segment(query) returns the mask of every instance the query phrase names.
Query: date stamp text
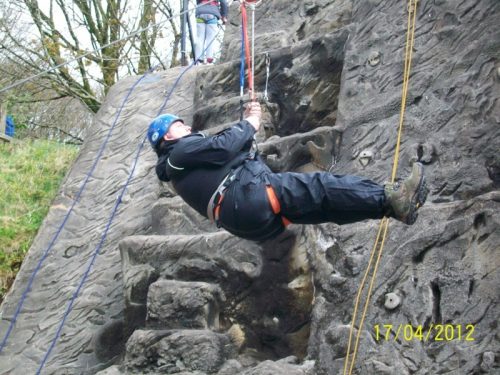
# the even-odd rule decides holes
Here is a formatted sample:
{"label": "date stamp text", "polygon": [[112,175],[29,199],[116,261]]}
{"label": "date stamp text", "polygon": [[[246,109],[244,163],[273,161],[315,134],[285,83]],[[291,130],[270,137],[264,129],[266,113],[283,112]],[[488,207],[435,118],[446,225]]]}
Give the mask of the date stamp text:
{"label": "date stamp text", "polygon": [[396,325],[390,324],[374,324],[374,337],[376,341],[395,341],[399,340],[410,341],[420,341],[424,342],[435,341],[475,341],[474,336],[473,337],[475,326],[472,324],[431,324],[428,326],[421,326],[423,325],[414,326],[410,324],[400,324]]}

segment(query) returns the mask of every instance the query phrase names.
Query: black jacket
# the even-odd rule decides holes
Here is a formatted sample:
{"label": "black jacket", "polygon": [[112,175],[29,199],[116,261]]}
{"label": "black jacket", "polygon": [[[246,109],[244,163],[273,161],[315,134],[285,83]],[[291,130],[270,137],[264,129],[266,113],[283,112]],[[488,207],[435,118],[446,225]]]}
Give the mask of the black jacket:
{"label": "black jacket", "polygon": [[159,158],[156,167],[156,173],[161,181],[171,181],[176,192],[192,207],[202,215],[207,217],[207,207],[211,197],[226,175],[233,169],[241,165],[249,157],[255,130],[247,121],[243,120],[235,125],[213,136],[206,137],[200,133],[194,133],[174,141],[165,142],[157,152]]}

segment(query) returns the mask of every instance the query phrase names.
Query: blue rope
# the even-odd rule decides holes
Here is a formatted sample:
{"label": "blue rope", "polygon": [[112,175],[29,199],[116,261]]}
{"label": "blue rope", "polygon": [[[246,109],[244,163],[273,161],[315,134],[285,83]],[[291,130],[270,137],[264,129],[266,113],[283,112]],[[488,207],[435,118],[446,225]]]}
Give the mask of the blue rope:
{"label": "blue rope", "polygon": [[167,95],[158,112],[157,115],[158,116],[162,114],[165,107],[169,99],[178,83],[185,73],[195,65],[196,61],[195,59],[188,67],[183,70],[174,83],[174,84],[171,89]]}
{"label": "blue rope", "polygon": [[109,230],[114,219],[118,208],[121,203],[127,187],[129,184],[136,168],[140,153],[148,136],[145,136],[139,145],[131,171],[123,187],[119,196],[116,201],[108,222],[98,244],[95,249],[90,262],[78,286],[70,300],[56,333],[36,373],[38,375],[40,374],[54,347],[61,334],[63,328],[68,317],[79,294],[85,283],[105,241]]}
{"label": "blue rope", "polygon": [[146,75],[152,71],[152,69],[143,75],[138,81],[136,81],[127,94],[103,143],[102,144],[93,164],[81,186],[70,208],[66,214],[63,220],[48,246],[44,252],[33,272],[23,293],[17,307],[7,331],[3,338],[2,342],[0,345],[0,354],[5,346],[20,313],[23,305],[31,288],[35,278],[53,246],[61,233],[73,210],[80,198],[89,180],[102,156],[104,150],[117,123],[117,121],[126,102],[134,89]]}
{"label": "blue rope", "polygon": [[[73,294],[68,305],[55,335],[36,373],[38,375],[39,375],[49,357],[59,338],[66,321],[73,308],[75,302],[88,277],[98,255],[106,239],[108,232],[115,217],[119,206],[122,202],[122,199],[135,171],[140,154],[147,139],[147,135],[145,135],[142,141],[139,145],[133,164],[132,168],[117,200],[104,231],[98,244],[95,249],[90,262],[77,288]],[[191,64],[180,73],[166,97],[159,110],[158,115],[162,113],[170,97],[183,76],[189,70],[194,66],[196,61],[194,60]],[[149,72],[155,69],[155,67],[149,70],[141,79],[145,77]],[[209,45],[217,38],[215,37]],[[124,100],[122,107],[124,106],[125,102]],[[134,85],[131,90],[133,89],[136,85]],[[129,95],[127,95],[128,100]]]}
{"label": "blue rope", "polygon": [[[103,154],[105,148],[117,123],[123,109],[130,96],[140,82],[159,65],[151,68],[137,80],[127,93],[121,105],[113,123],[103,143],[102,144],[91,168],[87,174],[72,204],[46,250],[44,252],[31,276],[13,315],[12,319],[0,345],[0,354],[5,347],[21,311],[23,305],[26,299],[34,281],[45,259],[46,259],[68,220],[74,208],[78,202],[87,184]],[[120,196],[118,197],[111,215],[100,241],[96,248],[89,264],[76,290],[75,290],[54,338],[36,373],[39,374],[49,357],[61,333],[67,318],[73,307],[74,303],[87,279],[105,240],[127,187],[135,171],[139,156],[148,137],[145,136],[139,146],[132,169],[122,189]],[[195,65],[195,60],[188,67],[181,72],[160,108],[158,115],[162,113],[175,88],[185,73]],[[219,31],[203,52],[214,42],[220,30]]]}
{"label": "blue rope", "polygon": [[245,50],[244,37],[244,33],[243,24],[241,30],[242,32],[241,45],[240,74],[240,95],[242,95],[244,87],[245,81]]}

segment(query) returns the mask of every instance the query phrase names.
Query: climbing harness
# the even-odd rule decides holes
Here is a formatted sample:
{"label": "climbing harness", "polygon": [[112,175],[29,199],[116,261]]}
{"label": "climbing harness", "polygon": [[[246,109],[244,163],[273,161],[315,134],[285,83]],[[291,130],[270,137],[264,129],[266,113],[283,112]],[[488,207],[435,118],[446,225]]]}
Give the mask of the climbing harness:
{"label": "climbing harness", "polygon": [[207,208],[207,216],[209,220],[216,223],[219,228],[219,218],[220,208],[225,192],[231,183],[236,179],[237,175],[243,166],[239,166],[239,167],[232,170],[226,176],[215,190],[209,201]]}
{"label": "climbing harness", "polygon": [[[2,352],[12,331],[36,276],[40,270],[43,263],[61,233],[73,210],[78,202],[104,151],[126,103],[134,90],[145,77],[156,69],[160,64],[151,68],[140,77],[128,91],[102,144],[95,159],[80,188],[72,204],[55,234],[39,261],[32,274],[17,306],[6,333],[0,345],[0,353]],[[146,134],[138,147],[136,155],[130,172],[125,183],[122,188],[103,232],[101,238],[94,251],[90,261],[78,286],[71,298],[55,335],[36,373],[40,374],[54,347],[61,334],[65,323],[81,290],[85,283],[107,237],[108,232],[115,217],[119,206],[122,202],[123,197],[135,171],[140,154],[147,139]],[[194,66],[195,60],[180,73],[162,104],[158,112],[157,116],[162,113],[174,90],[186,72]],[[205,50],[211,45],[209,44]]]}
{"label": "climbing harness", "polygon": [[[243,167],[242,165],[229,172],[227,176],[222,181],[213,194],[210,199],[207,208],[207,216],[211,222],[215,222],[218,228],[222,226],[219,219],[220,217],[220,211],[225,192],[235,179]],[[281,212],[281,205],[273,187],[267,180],[266,183],[266,195],[272,211],[275,215],[279,215]],[[280,215],[283,226],[286,227],[292,222],[289,219],[282,215]]]}
{"label": "climbing harness", "polygon": [[[359,287],[354,306],[352,321],[350,327],[348,346],[347,348],[343,375],[352,375],[353,371],[362,330],[378,268],[380,261],[388,230],[389,218],[385,217],[380,222],[378,231],[368,264]],[[406,105],[412,56],[415,34],[416,16],[416,12],[418,0],[408,0],[408,14],[405,53],[403,80],[402,99],[396,147],[391,178],[391,182],[394,183],[396,176],[398,164],[402,130]],[[368,276],[372,267],[372,263],[376,256],[376,260],[373,269],[363,309],[360,320],[352,353],[351,348],[354,327],[357,319],[358,307],[366,282]]]}
{"label": "climbing harness", "polygon": [[[274,189],[272,185],[267,183],[266,188],[266,194],[269,202],[271,206],[272,210],[275,215],[279,215],[281,212],[281,205]],[[284,226],[285,227],[292,223],[289,219],[282,215],[281,214],[281,219]]]}

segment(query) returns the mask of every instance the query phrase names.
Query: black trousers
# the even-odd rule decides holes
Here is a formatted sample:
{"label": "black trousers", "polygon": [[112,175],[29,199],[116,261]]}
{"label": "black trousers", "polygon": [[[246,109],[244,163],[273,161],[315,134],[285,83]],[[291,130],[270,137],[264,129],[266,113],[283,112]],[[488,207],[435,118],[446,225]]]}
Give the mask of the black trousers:
{"label": "black trousers", "polygon": [[[283,231],[284,227],[281,216],[285,217],[293,223],[304,224],[315,224],[327,222],[333,222],[339,224],[353,223],[367,219],[379,219],[384,216],[386,201],[383,186],[365,178],[350,175],[340,176],[325,172],[303,173],[274,173],[262,162],[258,160],[248,160],[245,164],[232,184],[228,187],[221,206],[220,217],[220,225],[231,233],[244,238],[260,241],[274,237]],[[281,213],[277,215],[273,213],[271,206],[266,193],[266,185],[272,185],[281,205]]]}

